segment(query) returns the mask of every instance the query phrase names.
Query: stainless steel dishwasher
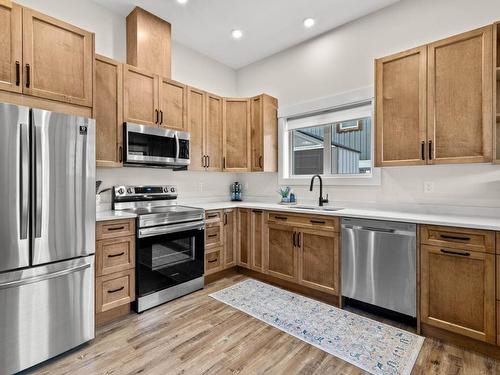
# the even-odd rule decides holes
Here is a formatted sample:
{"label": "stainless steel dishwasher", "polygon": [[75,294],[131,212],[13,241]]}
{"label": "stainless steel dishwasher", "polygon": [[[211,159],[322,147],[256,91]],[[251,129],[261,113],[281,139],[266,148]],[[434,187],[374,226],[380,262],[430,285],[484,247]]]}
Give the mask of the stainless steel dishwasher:
{"label": "stainless steel dishwasher", "polygon": [[407,315],[416,318],[416,224],[352,218],[343,218],[342,223],[342,295],[363,302]]}

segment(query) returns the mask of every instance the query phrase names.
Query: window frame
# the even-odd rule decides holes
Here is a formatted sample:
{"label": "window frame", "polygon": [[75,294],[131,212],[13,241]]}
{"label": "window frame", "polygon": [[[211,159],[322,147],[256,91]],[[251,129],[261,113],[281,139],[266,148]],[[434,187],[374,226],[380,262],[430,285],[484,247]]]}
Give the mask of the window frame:
{"label": "window frame", "polygon": [[[278,125],[278,182],[280,185],[305,186],[309,184],[313,175],[295,175],[291,174],[292,170],[293,156],[293,129],[288,129],[288,121],[294,118],[308,116],[313,116],[322,112],[341,110],[353,107],[359,107],[366,103],[370,107],[371,119],[371,157],[372,165],[370,174],[321,174],[324,185],[338,185],[355,186],[364,185],[377,186],[381,185],[381,168],[374,167],[375,147],[375,130],[374,107],[373,88],[365,88],[357,91],[339,95],[329,98],[323,98],[317,101],[301,105],[280,109]],[[325,139],[331,139],[331,127],[325,127]],[[324,151],[324,158],[331,157],[331,148],[326,147],[328,150]],[[301,113],[297,113],[297,109],[301,109]],[[372,93],[368,97],[366,93]],[[329,107],[327,103],[333,103]],[[332,164],[329,162],[323,166]],[[308,111],[307,108],[313,109]]]}

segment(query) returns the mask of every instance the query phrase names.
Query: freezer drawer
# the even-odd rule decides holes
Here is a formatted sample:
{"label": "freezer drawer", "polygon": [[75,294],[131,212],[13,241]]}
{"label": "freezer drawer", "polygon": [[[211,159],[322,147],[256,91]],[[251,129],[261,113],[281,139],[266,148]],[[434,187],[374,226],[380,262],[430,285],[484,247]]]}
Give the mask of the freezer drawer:
{"label": "freezer drawer", "polygon": [[416,225],[414,224],[370,220],[350,218],[344,218],[342,222],[342,295],[350,298],[411,316],[416,318]]}
{"label": "freezer drawer", "polygon": [[0,374],[10,374],[23,370],[75,347],[94,338],[94,256],[76,259],[0,275]]}

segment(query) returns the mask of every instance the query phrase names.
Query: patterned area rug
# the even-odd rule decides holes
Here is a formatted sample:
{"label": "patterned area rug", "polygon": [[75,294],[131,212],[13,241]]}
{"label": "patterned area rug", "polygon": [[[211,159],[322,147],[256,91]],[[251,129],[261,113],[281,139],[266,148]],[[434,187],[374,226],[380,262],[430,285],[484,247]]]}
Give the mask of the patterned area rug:
{"label": "patterned area rug", "polygon": [[310,344],[322,350],[373,374],[394,374],[403,375],[410,374],[422,346],[424,338],[414,334],[337,308],[255,280],[249,279],[210,295],[211,297],[246,313]]}

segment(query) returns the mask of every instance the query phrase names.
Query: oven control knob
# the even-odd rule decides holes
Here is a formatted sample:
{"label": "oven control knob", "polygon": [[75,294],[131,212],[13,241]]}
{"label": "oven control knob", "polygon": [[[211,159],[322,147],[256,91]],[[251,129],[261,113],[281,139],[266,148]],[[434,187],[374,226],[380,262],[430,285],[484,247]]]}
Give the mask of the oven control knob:
{"label": "oven control knob", "polygon": [[124,188],[119,188],[117,192],[121,195],[125,193],[125,192]]}
{"label": "oven control knob", "polygon": [[175,188],[173,186],[170,191],[173,193],[175,192]]}
{"label": "oven control knob", "polygon": [[133,194],[132,188],[128,188],[127,191],[128,194]]}
{"label": "oven control knob", "polygon": [[168,191],[168,187],[165,187],[164,189],[164,193],[168,193],[169,189]]}

